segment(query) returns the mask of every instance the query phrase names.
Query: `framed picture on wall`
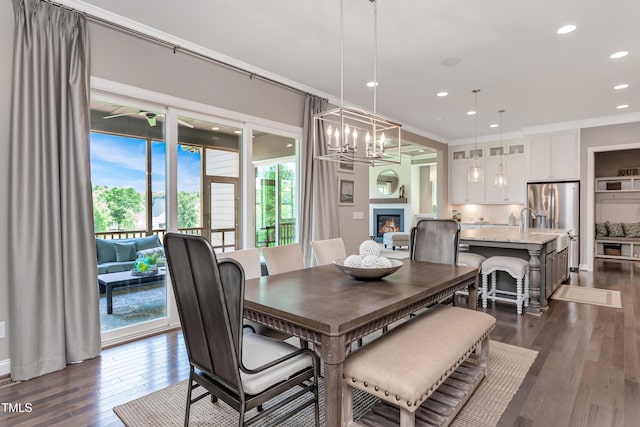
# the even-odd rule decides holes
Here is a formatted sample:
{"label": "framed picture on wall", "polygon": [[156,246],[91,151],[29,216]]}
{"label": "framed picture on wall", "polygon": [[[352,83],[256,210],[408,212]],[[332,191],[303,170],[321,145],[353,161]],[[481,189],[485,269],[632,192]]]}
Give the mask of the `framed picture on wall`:
{"label": "framed picture on wall", "polygon": [[338,165],[338,171],[341,172],[353,173],[354,171],[354,165],[352,160],[341,160]]}
{"label": "framed picture on wall", "polygon": [[352,180],[339,179],[339,204],[354,204],[354,181]]}

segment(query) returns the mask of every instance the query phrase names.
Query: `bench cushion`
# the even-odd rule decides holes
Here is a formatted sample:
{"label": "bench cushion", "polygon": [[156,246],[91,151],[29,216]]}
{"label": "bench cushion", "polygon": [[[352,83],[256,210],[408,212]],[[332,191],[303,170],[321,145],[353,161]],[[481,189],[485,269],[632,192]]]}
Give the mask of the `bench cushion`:
{"label": "bench cushion", "polygon": [[488,335],[495,325],[495,318],[485,313],[462,308],[447,306],[435,306],[429,310],[398,326],[371,343],[364,346],[350,355],[344,363],[344,380],[349,386],[358,388],[412,412],[455,370]]}

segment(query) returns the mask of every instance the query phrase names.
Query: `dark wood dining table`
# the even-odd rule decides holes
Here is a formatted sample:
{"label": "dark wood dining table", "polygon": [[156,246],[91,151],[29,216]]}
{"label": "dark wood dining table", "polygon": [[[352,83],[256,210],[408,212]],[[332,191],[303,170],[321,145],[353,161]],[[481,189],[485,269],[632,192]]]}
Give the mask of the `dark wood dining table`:
{"label": "dark wood dining table", "polygon": [[477,268],[404,260],[404,265],[396,272],[380,280],[372,281],[358,281],[344,274],[331,264],[248,280],[245,287],[245,318],[293,335],[313,344],[323,363],[325,387],[325,406],[326,426],[331,427],[341,426],[341,403],[343,364],[352,343],[360,338],[410,314],[447,298],[459,290],[469,290],[470,308],[476,309],[478,272]]}

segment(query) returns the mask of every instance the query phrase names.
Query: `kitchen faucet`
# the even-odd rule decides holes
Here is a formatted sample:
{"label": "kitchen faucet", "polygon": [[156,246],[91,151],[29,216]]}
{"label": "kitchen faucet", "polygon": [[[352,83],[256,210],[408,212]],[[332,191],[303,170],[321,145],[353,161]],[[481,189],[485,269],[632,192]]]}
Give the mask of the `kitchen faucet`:
{"label": "kitchen faucet", "polygon": [[530,208],[526,207],[521,210],[520,215],[520,231],[523,232],[528,231],[529,228],[528,219],[525,214],[526,211],[529,211],[532,219],[536,219],[536,215],[532,208]]}

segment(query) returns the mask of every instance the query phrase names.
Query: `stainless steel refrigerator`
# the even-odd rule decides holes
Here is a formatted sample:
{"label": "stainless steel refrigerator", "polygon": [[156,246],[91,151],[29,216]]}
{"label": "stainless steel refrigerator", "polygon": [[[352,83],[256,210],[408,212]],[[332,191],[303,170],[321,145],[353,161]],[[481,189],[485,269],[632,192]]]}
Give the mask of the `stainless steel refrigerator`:
{"label": "stainless steel refrigerator", "polygon": [[579,206],[580,200],[579,181],[565,181],[563,182],[531,182],[527,184],[527,208],[531,209],[534,215],[527,215],[530,228],[561,228],[569,230],[569,267],[572,272],[578,270],[579,264],[579,234],[580,228],[579,221],[580,211]]}

